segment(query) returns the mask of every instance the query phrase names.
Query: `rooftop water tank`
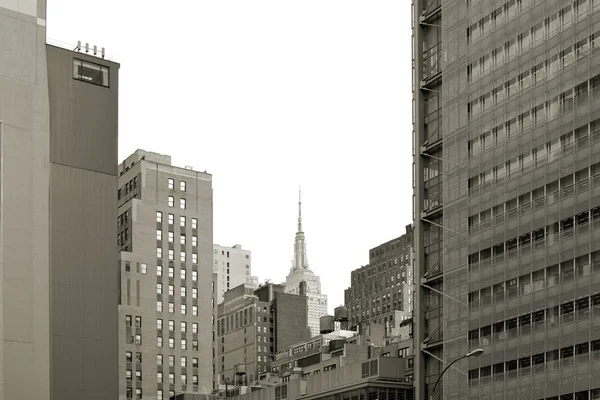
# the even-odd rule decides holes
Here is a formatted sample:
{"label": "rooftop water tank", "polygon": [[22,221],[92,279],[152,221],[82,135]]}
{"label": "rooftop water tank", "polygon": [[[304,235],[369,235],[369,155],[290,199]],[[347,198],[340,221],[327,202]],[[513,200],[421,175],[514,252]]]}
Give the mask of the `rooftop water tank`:
{"label": "rooftop water tank", "polygon": [[334,317],[330,315],[325,315],[321,317],[320,318],[320,333],[323,334],[333,332],[334,328]]}
{"label": "rooftop water tank", "polygon": [[342,305],[335,308],[334,311],[335,320],[338,321],[347,321],[349,318],[349,313],[348,308]]}

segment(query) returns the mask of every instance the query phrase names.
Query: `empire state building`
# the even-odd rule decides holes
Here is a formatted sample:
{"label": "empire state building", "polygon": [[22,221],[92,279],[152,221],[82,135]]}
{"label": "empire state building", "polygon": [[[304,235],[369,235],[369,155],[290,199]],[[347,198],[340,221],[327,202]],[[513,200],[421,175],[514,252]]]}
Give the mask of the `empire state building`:
{"label": "empire state building", "polygon": [[301,198],[299,194],[298,230],[296,234],[294,246],[294,257],[292,261],[292,266],[289,273],[286,278],[285,292],[292,294],[302,294],[307,296],[308,314],[308,324],[312,337],[320,333],[319,318],[327,313],[327,295],[321,293],[321,285],[320,278],[309,268],[307,258],[305,234],[302,229]]}

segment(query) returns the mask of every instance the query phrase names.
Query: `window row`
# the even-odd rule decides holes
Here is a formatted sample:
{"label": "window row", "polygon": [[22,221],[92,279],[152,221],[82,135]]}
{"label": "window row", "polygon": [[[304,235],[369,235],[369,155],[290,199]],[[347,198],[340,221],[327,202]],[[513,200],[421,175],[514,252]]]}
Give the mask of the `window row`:
{"label": "window row", "polygon": [[511,253],[516,255],[516,251],[521,248],[529,248],[532,244],[538,248],[544,248],[546,239],[548,239],[549,244],[557,243],[563,236],[568,237],[572,237],[574,228],[585,227],[587,232],[588,225],[591,220],[597,221],[600,220],[600,206],[591,210],[585,211],[574,216],[562,219],[561,221],[552,223],[548,225],[497,244],[493,246],[476,252],[469,255],[469,266],[490,262],[492,258],[499,257],[503,258],[505,253]]}
{"label": "window row", "polygon": [[[165,383],[174,384],[175,384],[175,374],[173,373],[168,373],[168,381]],[[187,375],[185,374],[181,374],[180,377],[180,381],[182,385],[186,385],[188,384]],[[158,383],[162,383],[164,382],[163,377],[163,372],[157,372],[157,381]],[[192,375],[192,382],[194,385],[198,385],[198,376],[196,375]],[[186,358],[182,357],[182,360]],[[181,367],[184,367],[183,363]]]}
{"label": "window row", "polygon": [[126,343],[129,344],[142,345],[142,335],[140,334],[134,334],[136,335],[131,335],[126,338]]}
{"label": "window row", "polygon": [[[169,284],[168,287],[168,295],[170,296],[174,296],[175,290],[175,289],[174,285]],[[157,294],[163,294],[163,285],[162,283],[158,283],[157,282],[156,287]],[[181,286],[180,289],[180,296],[182,297],[186,297],[187,295],[187,289],[185,286]],[[192,298],[197,300],[198,296],[198,288],[192,288]],[[182,270],[183,274],[184,277],[185,275],[185,270]],[[181,279],[185,279],[185,276],[184,278]]]}
{"label": "window row", "polygon": [[[173,190],[174,190],[175,186],[175,180],[172,178],[168,178],[168,189]],[[183,192],[187,191],[186,190],[186,185],[187,187],[186,181],[181,180],[179,183],[179,190]]]}
{"label": "window row", "polygon": [[[168,302],[168,312],[174,315],[175,311],[175,303],[171,302]],[[187,304],[180,304],[180,314],[183,315],[187,315]],[[163,302],[159,300],[158,300],[156,304],[156,311],[159,312],[163,312]],[[198,316],[198,306],[194,305],[192,305],[192,314],[190,315],[197,316]]]}
{"label": "window row", "polygon": [[[554,369],[565,367],[572,367],[573,363],[573,357],[584,356],[584,363],[589,363],[589,352],[593,353],[594,360],[600,359],[600,339],[595,341],[580,343],[573,346],[569,346],[520,358],[483,367],[469,370],[468,379],[473,380],[491,375],[508,373],[520,371],[524,375],[531,373],[533,368],[534,373],[543,372],[548,367]],[[544,365],[545,364],[553,364],[552,366]],[[560,362],[561,366],[555,365]],[[513,378],[518,378],[515,374]]]}
{"label": "window row", "polygon": [[[571,156],[575,150],[579,151],[589,147],[590,137],[585,128],[577,131],[574,134],[570,133],[539,146],[526,153],[513,158],[478,174],[472,177],[468,181],[469,194],[474,194],[476,190],[486,189],[493,184],[500,184],[505,180],[509,180],[529,172],[535,168],[539,168],[568,156]],[[591,138],[593,143],[600,141],[600,130],[591,134]],[[583,173],[587,174],[590,172],[586,169]]]}
{"label": "window row", "polygon": [[[588,55],[591,48],[596,49],[600,46],[600,31],[589,37],[582,40],[560,52],[547,60],[542,62],[507,81],[503,84],[479,96],[467,104],[467,112],[469,119],[473,119],[484,113],[501,105],[507,100],[545,80],[548,77],[552,77],[561,71],[561,69],[566,69],[572,65],[577,60]],[[587,85],[576,88],[577,93],[583,92],[587,92]]]}
{"label": "window row", "polygon": [[[147,274],[147,264],[145,263],[138,263],[140,262],[136,263],[136,272],[139,273],[143,274]],[[125,272],[131,272],[131,262],[129,261],[124,261],[125,268]]]}
{"label": "window row", "polygon": [[[168,249],[168,260],[171,261],[175,260],[175,250],[171,249]],[[157,247],[156,250],[156,257],[160,260],[163,256],[163,250],[161,247]],[[186,262],[187,260],[187,255],[186,251],[180,251],[180,262]],[[192,255],[191,260],[192,264],[198,264],[198,254],[196,253],[192,253]]]}
{"label": "window row", "polygon": [[596,252],[582,256],[547,267],[543,269],[519,276],[519,277],[495,284],[469,293],[469,306],[472,311],[482,307],[503,302],[509,300],[513,300],[540,291],[553,287],[572,282],[576,279],[588,277],[592,273],[600,273],[600,250]]}
{"label": "window row", "polygon": [[128,225],[129,215],[130,210],[128,209],[127,209],[120,215],[119,216],[117,222],[117,227],[126,226]]}
{"label": "window row", "polygon": [[[524,155],[518,156],[469,179],[468,186],[470,194],[474,194],[479,190],[487,190],[492,184],[501,184],[505,180],[511,180],[540,167],[572,155],[575,149],[580,150],[588,147],[589,141],[587,136],[583,136],[574,141],[572,137],[564,137],[556,139],[533,150]],[[594,181],[600,173],[600,169],[596,163],[591,169],[586,168],[574,174],[568,175],[546,186],[549,196],[556,195],[550,200],[558,201],[559,195],[559,190],[569,190],[562,197],[573,195],[573,185],[577,183],[579,190],[589,185],[591,177]],[[543,199],[546,195],[542,187],[533,192],[534,200]],[[600,135],[594,137],[595,141],[600,141]],[[527,193],[523,197],[529,198],[531,194]],[[516,208],[516,200],[512,206]]]}
{"label": "window row", "polygon": [[[180,241],[179,241],[181,245],[186,245],[187,243],[187,237],[185,233],[183,233],[179,235],[180,237]],[[156,237],[158,241],[162,241],[163,235],[163,233],[162,229],[157,229],[156,233]],[[168,242],[173,243],[174,243],[174,241],[175,233],[172,231],[168,231]],[[192,234],[191,239],[191,245],[195,247],[198,245],[198,237]]]}
{"label": "window row", "polygon": [[257,352],[261,352],[261,353],[265,352],[263,353],[269,352],[269,348],[266,346],[259,346],[261,345],[257,346]]}
{"label": "window row", "polygon": [[[126,195],[138,188],[138,183],[139,179],[137,175],[134,178],[127,182],[123,185],[124,189]],[[123,188],[119,188],[117,196],[119,201],[121,199],[122,195]],[[134,198],[136,198],[137,194],[137,190],[135,194],[134,192]]]}
{"label": "window row", "polygon": [[478,40],[478,39],[488,34],[495,29],[500,27],[506,23],[512,20],[522,12],[528,8],[533,4],[541,2],[543,0],[511,0],[494,9],[491,13],[487,14],[482,18],[467,28],[467,43]]}
{"label": "window row", "polygon": [[[163,222],[163,213],[157,210],[156,215],[156,220],[159,224]],[[198,222],[197,218],[191,218],[191,225],[192,229],[197,229],[198,227]],[[174,225],[175,216],[174,215],[169,213],[168,216],[168,224],[170,225]],[[180,227],[186,227],[187,218],[184,216],[180,216]]]}
{"label": "window row", "polygon": [[[131,363],[133,362],[133,353],[130,351],[126,351],[126,362]],[[142,362],[142,353],[138,352],[136,352],[136,363],[141,364]]]}
{"label": "window row", "polygon": [[[168,355],[167,358],[169,367],[174,367],[175,365],[175,356],[173,355]],[[163,366],[164,359],[164,355],[162,354],[157,354],[157,365],[159,366]],[[186,368],[187,364],[187,357],[185,356],[181,356],[181,366]],[[194,368],[198,368],[198,358],[193,356],[192,361],[192,367]]]}
{"label": "window row", "polygon": [[563,394],[559,396],[555,396],[543,398],[539,398],[536,400],[600,400],[600,388],[598,388],[589,390],[579,391],[575,393],[571,393]]}
{"label": "window row", "polygon": [[[472,83],[495,68],[498,68],[516,57],[521,52],[529,50],[530,48],[542,43],[554,36],[560,31],[570,26],[573,22],[573,4],[570,4],[557,12],[551,15],[537,25],[524,31],[517,36],[507,41],[503,44],[478,60],[467,66],[467,73],[469,82]],[[579,17],[585,15],[587,11]]]}
{"label": "window row", "polygon": [[117,238],[117,244],[118,246],[122,246],[128,241],[129,237],[129,230],[126,228],[125,230],[118,233]]}
{"label": "window row", "polygon": [[[467,30],[467,40],[469,43],[477,40],[488,34],[495,29],[514,18],[531,5],[532,0],[511,0],[470,26]],[[552,36],[558,28],[558,21],[566,28],[572,24],[574,15],[576,15],[578,19],[585,16],[590,9],[590,3],[593,3],[592,7],[600,7],[600,1],[596,0],[578,0],[554,15],[531,28],[528,32],[531,36],[531,40],[535,43],[541,41],[547,36]],[[533,3],[540,3],[542,0],[534,0]]]}
{"label": "window row", "polygon": [[[515,137],[520,133],[533,128],[559,116],[559,111],[564,112],[569,112],[574,108],[588,102],[588,90],[580,91],[577,89],[567,91],[549,101],[543,102],[527,111],[517,115],[517,110],[513,110],[498,119],[501,120],[499,125],[492,129],[483,133],[480,137],[470,141],[468,150],[470,154],[478,154],[483,149],[487,150],[496,144],[502,143],[509,138]],[[600,76],[593,78],[590,84],[593,85],[592,98],[597,98],[600,93]],[[545,157],[555,154],[553,149],[544,149],[547,145],[541,148],[541,159],[546,163]],[[551,143],[558,148],[559,144],[555,142]],[[585,135],[585,131],[581,133]],[[580,93],[576,95],[573,93]]]}
{"label": "window row", "polygon": [[[168,196],[168,206],[170,207],[174,207],[175,201],[175,200],[174,196]],[[181,209],[186,209],[186,199],[184,198],[180,198],[179,204]]]}
{"label": "window row", "polygon": [[[135,399],[137,400],[141,400],[142,398],[142,389],[140,388],[136,388],[135,391]],[[126,398],[129,399],[133,399],[133,388],[126,388]]]}
{"label": "window row", "polygon": [[[502,116],[498,125],[491,127],[496,124],[489,123],[482,127],[482,132],[468,142],[468,149],[470,157],[474,157],[495,147],[504,143],[509,138],[515,136],[519,131],[516,127],[516,120],[511,119],[509,125],[506,124]],[[591,137],[595,140],[600,134],[600,120],[597,119],[581,127],[574,131],[568,133],[562,136],[574,135],[574,141],[577,142],[586,138]]]}
{"label": "window row", "polygon": [[[184,280],[187,279],[187,270],[184,268],[180,268],[180,279]],[[168,267],[168,277],[170,278],[174,278],[175,276],[175,271],[174,267]],[[198,271],[192,270],[191,274],[192,280],[193,282],[198,281]],[[163,266],[159,265],[157,265],[157,276],[163,276]],[[195,291],[193,287],[192,292],[192,296],[196,295],[197,297],[197,288]]]}
{"label": "window row", "polygon": [[[468,224],[470,232],[474,232],[478,228],[484,229],[490,227],[493,221],[500,223],[507,219],[527,214],[531,208],[538,209],[543,206],[552,204],[562,199],[568,198],[577,192],[588,190],[590,184],[595,187],[596,181],[600,181],[600,162],[587,168],[582,169],[550,183],[490,208],[484,210],[469,217]],[[585,138],[577,141],[581,144]]]}
{"label": "window row", "polygon": [[[142,317],[140,316],[135,316],[135,327],[137,328],[141,328],[142,326]],[[125,318],[125,325],[131,328],[133,319],[132,320],[132,315],[126,315]]]}
{"label": "window row", "polygon": [[[188,350],[187,339],[180,339],[180,349],[183,350]],[[173,349],[175,348],[175,339],[173,338],[168,338],[168,348]],[[158,335],[157,340],[157,347],[162,348],[163,346],[163,337]],[[194,351],[198,351],[198,340],[192,340],[192,350]]]}
{"label": "window row", "polygon": [[[582,298],[575,301],[571,301],[555,306],[529,313],[513,318],[476,329],[470,330],[468,336],[470,345],[475,346],[489,346],[489,345],[502,342],[508,339],[515,339],[532,333],[540,332],[575,322],[587,321],[590,317],[590,311],[595,319],[600,316],[600,295],[594,295],[594,296]],[[586,322],[585,327],[587,331],[588,326]]]}

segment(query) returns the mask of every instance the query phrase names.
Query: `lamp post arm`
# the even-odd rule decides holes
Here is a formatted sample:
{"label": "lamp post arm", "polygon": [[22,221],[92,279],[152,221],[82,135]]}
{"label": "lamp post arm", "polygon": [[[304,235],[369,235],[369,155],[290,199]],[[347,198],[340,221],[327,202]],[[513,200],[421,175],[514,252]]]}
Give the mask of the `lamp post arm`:
{"label": "lamp post arm", "polygon": [[454,360],[447,365],[439,376],[437,380],[434,385],[433,389],[431,393],[430,398],[433,399],[433,395],[438,384],[445,372],[455,363],[465,358],[467,358],[468,355],[466,354]]}

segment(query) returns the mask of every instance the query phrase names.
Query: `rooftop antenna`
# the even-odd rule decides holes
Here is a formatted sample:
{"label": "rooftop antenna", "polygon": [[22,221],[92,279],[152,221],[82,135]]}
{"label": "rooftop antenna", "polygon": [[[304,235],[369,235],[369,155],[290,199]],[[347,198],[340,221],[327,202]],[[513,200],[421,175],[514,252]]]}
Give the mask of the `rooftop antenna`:
{"label": "rooftop antenna", "polygon": [[93,53],[95,57],[97,54],[97,45],[94,45],[93,48]]}
{"label": "rooftop antenna", "polygon": [[89,43],[86,42],[85,46],[85,50],[87,54],[89,51]]}
{"label": "rooftop antenna", "polygon": [[103,46],[101,49],[101,53],[103,60],[105,57],[105,49]]}
{"label": "rooftop antenna", "polygon": [[77,43],[77,45],[74,50],[74,51],[78,51],[78,53],[81,49],[81,42],[80,39]]}

